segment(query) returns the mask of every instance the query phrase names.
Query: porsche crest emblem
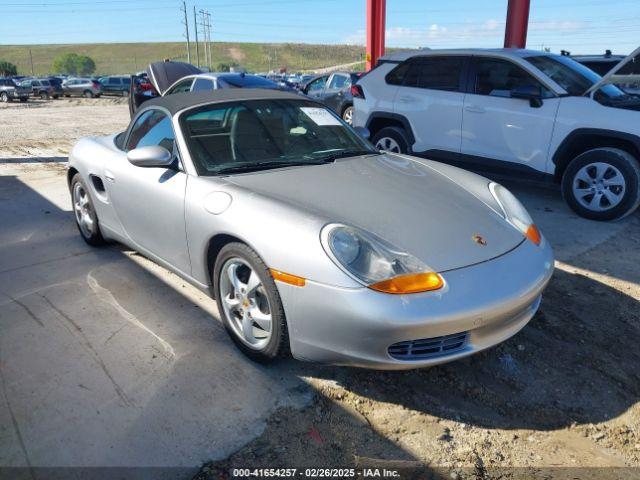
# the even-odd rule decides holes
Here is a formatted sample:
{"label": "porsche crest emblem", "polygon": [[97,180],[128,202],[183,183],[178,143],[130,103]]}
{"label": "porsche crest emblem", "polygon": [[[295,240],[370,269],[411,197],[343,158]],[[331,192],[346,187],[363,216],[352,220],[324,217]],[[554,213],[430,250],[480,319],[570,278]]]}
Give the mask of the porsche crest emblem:
{"label": "porsche crest emblem", "polygon": [[474,234],[472,237],[472,240],[477,244],[481,246],[485,246],[488,244],[487,243],[484,237],[478,234]]}

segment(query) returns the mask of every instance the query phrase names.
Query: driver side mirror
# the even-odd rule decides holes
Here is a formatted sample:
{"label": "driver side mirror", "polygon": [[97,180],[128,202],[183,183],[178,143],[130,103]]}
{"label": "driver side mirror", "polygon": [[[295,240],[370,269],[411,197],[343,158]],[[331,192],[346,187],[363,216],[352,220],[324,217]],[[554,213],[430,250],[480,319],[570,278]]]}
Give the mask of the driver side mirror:
{"label": "driver side mirror", "polygon": [[355,127],[354,128],[355,132],[362,138],[365,140],[369,140],[371,135],[369,129],[365,127],[357,126]]}
{"label": "driver side mirror", "polygon": [[163,147],[159,146],[146,146],[130,150],[127,154],[127,158],[130,163],[139,167],[154,168],[168,168],[172,166],[173,162],[173,154]]}
{"label": "driver side mirror", "polygon": [[538,108],[543,105],[542,96],[542,90],[540,86],[528,85],[524,85],[513,88],[510,92],[511,98],[516,98],[520,99],[529,100],[531,108]]}

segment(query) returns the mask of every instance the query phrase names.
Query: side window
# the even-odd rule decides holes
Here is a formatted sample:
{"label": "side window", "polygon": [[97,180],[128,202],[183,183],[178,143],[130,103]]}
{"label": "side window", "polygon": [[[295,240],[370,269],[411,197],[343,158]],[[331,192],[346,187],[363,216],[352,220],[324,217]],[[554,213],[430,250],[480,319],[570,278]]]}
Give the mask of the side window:
{"label": "side window", "polygon": [[172,152],[174,151],[174,142],[175,138],[170,118],[164,113],[158,110],[150,110],[141,115],[136,121],[129,135],[126,146],[127,151],[137,148],[148,146],[161,146]]}
{"label": "side window", "polygon": [[111,76],[108,80],[108,84],[111,85],[118,85],[120,83],[118,78],[112,77]]}
{"label": "side window", "polygon": [[397,66],[388,73],[385,78],[386,83],[392,85],[403,85],[405,77],[410,67],[410,62],[404,62]]}
{"label": "side window", "polygon": [[171,94],[185,92],[189,92],[193,81],[193,77],[185,80],[181,81],[172,88],[165,94]]}
{"label": "side window", "polygon": [[197,78],[194,82],[193,86],[192,91],[207,91],[212,90],[214,89],[214,85],[212,80],[211,79],[203,78]]}
{"label": "side window", "polygon": [[326,83],[327,79],[326,77],[322,77],[310,83],[307,88],[307,92],[322,90],[324,87]]}
{"label": "side window", "polygon": [[541,86],[543,93],[543,97],[548,97],[548,90],[541,85],[540,82],[520,67],[508,61],[499,59],[483,58],[479,58],[476,62],[476,75],[474,89],[475,94],[482,95],[504,97],[510,97],[510,91],[516,87],[525,86]]}
{"label": "side window", "polygon": [[461,90],[461,76],[464,65],[464,57],[424,57],[413,60],[405,77],[404,86],[446,91],[457,92]]}
{"label": "side window", "polygon": [[350,78],[348,76],[335,74],[331,77],[330,83],[329,81],[328,89],[333,90],[339,90],[345,88],[348,79]]}

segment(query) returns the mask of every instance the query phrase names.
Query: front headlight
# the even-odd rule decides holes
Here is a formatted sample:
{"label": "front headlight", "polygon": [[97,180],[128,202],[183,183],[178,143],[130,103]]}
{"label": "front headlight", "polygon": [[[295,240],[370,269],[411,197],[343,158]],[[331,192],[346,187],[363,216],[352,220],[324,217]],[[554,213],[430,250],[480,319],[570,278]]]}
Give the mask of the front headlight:
{"label": "front headlight", "polygon": [[376,236],[359,228],[338,224],[331,224],[324,227],[321,234],[322,245],[329,256],[340,268],[356,280],[369,288],[382,292],[397,294],[421,292],[440,289],[444,284],[442,278],[421,261],[412,255],[402,251]]}
{"label": "front headlight", "polygon": [[510,191],[501,185],[491,181],[489,188],[493,196],[501,208],[506,220],[527,238],[537,245],[541,243],[542,238],[540,233],[529,214],[524,207]]}

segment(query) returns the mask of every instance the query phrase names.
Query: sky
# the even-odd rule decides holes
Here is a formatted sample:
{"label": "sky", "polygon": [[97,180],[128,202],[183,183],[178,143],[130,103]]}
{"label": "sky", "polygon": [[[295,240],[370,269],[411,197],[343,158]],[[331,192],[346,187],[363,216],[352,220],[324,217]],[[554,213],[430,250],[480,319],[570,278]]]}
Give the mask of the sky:
{"label": "sky", "polygon": [[[181,0],[0,0],[0,44],[95,43],[181,41],[184,30]],[[365,0],[186,0],[189,26],[193,35],[193,7],[211,12],[213,41],[317,43],[326,44],[365,44]],[[599,53],[609,49],[616,53],[628,53],[640,44],[640,0],[531,0],[528,48],[549,48],[556,53],[565,48],[573,53]],[[389,47],[502,47],[507,0],[387,0],[386,42]]]}

